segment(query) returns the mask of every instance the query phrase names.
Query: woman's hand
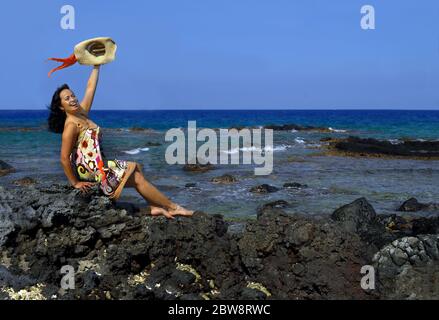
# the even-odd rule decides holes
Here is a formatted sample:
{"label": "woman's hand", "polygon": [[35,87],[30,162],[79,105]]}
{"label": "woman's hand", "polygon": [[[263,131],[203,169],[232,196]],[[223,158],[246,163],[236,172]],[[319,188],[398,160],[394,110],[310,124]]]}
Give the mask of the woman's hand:
{"label": "woman's hand", "polygon": [[80,181],[74,185],[74,188],[79,189],[83,192],[86,193],[88,192],[91,187],[97,184],[96,182],[86,182]]}

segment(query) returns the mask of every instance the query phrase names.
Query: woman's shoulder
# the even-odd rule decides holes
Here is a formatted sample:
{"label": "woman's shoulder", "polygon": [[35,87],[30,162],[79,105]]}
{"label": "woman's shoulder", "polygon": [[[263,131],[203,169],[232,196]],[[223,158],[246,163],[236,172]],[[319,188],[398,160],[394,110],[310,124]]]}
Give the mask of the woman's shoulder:
{"label": "woman's shoulder", "polygon": [[72,120],[66,119],[64,126],[64,131],[68,128],[74,129],[77,132],[81,125],[79,122]]}

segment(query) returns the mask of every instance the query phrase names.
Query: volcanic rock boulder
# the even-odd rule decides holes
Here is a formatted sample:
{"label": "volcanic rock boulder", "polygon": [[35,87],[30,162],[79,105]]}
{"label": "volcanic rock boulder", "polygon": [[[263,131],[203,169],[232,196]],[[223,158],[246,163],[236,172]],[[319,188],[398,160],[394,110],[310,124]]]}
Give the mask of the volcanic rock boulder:
{"label": "volcanic rock boulder", "polygon": [[362,197],[362,198],[357,199],[351,203],[343,206],[337,209],[332,213],[331,218],[336,221],[347,231],[358,234],[365,242],[373,244],[379,248],[393,239],[392,235],[386,232],[384,225],[380,221],[372,205],[368,202],[366,198]]}
{"label": "volcanic rock boulder", "polygon": [[336,299],[345,298],[364,299],[371,298],[360,286],[361,276],[360,272],[361,266],[366,264],[370,256],[366,251],[364,245],[358,236],[347,232],[336,223],[326,220],[316,220],[299,216],[290,216],[283,213],[278,209],[266,208],[256,221],[248,223],[245,232],[238,242],[240,253],[245,270],[255,281],[264,285],[276,298],[285,299]]}
{"label": "volcanic rock boulder", "polygon": [[266,193],[271,193],[276,192],[280,189],[276,187],[266,184],[262,184],[251,188],[250,189],[249,191],[253,193],[259,193],[263,194]]}
{"label": "volcanic rock boulder", "polygon": [[0,177],[6,175],[10,173],[15,172],[15,170],[12,166],[5,162],[1,160],[0,161]]}
{"label": "volcanic rock boulder", "polygon": [[228,184],[237,182],[237,178],[229,174],[224,174],[224,175],[212,178],[211,181],[211,182],[219,184]]}
{"label": "volcanic rock boulder", "polygon": [[424,210],[427,211],[438,211],[439,213],[439,204],[433,203],[426,203],[426,204],[418,202],[419,201],[415,198],[411,198],[406,201],[399,207],[398,211],[413,212]]}
{"label": "volcanic rock boulder", "polygon": [[383,298],[392,299],[439,299],[439,235],[422,235],[415,237],[407,237],[401,238],[384,247],[374,256],[373,261],[377,275],[377,288]]}

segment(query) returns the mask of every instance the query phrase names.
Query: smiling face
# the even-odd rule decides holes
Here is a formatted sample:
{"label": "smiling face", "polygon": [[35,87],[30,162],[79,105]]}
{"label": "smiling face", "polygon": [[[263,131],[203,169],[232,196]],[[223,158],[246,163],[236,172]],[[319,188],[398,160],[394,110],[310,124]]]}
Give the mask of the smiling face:
{"label": "smiling face", "polygon": [[80,107],[80,105],[74,93],[69,89],[65,89],[60,92],[61,105],[60,108],[67,113],[71,114],[75,114],[79,111]]}

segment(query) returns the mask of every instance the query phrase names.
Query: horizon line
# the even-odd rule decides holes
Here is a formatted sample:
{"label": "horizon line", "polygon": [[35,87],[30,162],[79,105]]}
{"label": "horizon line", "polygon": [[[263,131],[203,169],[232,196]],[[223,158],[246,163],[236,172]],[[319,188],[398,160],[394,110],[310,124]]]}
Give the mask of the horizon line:
{"label": "horizon line", "polygon": [[[298,110],[303,111],[383,111],[387,110],[402,111],[439,111],[439,107],[436,109],[416,109],[394,108],[354,108],[356,109],[348,108],[266,108],[238,108],[234,109],[228,108],[222,108],[204,109],[194,108],[170,109],[166,108],[148,109],[138,109],[122,108],[118,109],[114,108],[108,109],[93,109],[90,111],[294,111]],[[48,111],[48,108],[32,109],[23,109],[19,108],[13,109],[4,109],[0,108],[0,111]]]}

